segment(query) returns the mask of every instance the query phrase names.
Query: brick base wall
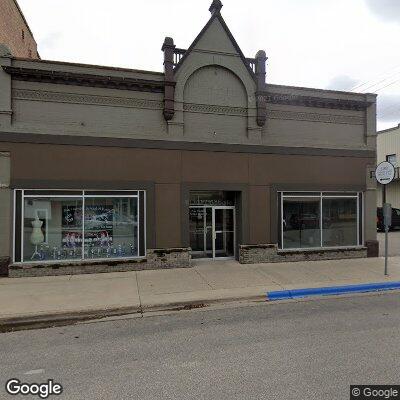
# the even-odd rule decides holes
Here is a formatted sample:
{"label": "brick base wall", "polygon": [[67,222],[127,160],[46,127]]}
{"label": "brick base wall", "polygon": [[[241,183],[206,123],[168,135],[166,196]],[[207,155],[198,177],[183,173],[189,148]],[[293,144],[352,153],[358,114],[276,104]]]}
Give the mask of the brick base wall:
{"label": "brick base wall", "polygon": [[0,257],[0,276],[8,276],[8,267],[10,263],[10,258],[8,257]]}
{"label": "brick base wall", "polygon": [[366,241],[367,252],[367,256],[370,257],[379,257],[379,241],[377,240],[370,240]]}
{"label": "brick base wall", "polygon": [[153,249],[147,251],[147,262],[151,267],[151,269],[181,268],[191,267],[191,248],[172,248],[170,249]]}
{"label": "brick base wall", "polygon": [[277,253],[277,246],[273,244],[267,244],[263,245],[239,245],[239,262],[242,264],[247,264],[260,263],[273,262],[275,261],[271,261],[276,257]]}
{"label": "brick base wall", "polygon": [[171,248],[167,249],[151,249],[147,251],[147,257],[144,259],[120,261],[109,261],[83,262],[79,263],[75,262],[67,263],[43,263],[11,265],[8,267],[9,277],[26,277],[49,276],[100,273],[159,269],[180,268],[186,268],[191,266],[191,261],[190,248]]}
{"label": "brick base wall", "polygon": [[266,263],[288,262],[305,261],[315,261],[322,260],[339,259],[362,258],[367,257],[367,247],[355,248],[326,249],[295,251],[278,251],[277,245],[273,244],[266,244],[264,245],[241,245],[239,251],[239,262],[243,264]]}

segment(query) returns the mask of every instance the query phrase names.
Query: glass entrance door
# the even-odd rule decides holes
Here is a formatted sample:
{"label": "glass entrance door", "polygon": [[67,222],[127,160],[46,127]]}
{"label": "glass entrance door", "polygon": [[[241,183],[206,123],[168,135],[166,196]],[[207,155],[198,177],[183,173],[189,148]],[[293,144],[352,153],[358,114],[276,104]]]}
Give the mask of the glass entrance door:
{"label": "glass entrance door", "polygon": [[201,206],[199,207],[195,207],[190,207],[189,212],[190,245],[192,249],[192,258],[213,258],[212,227],[212,208]]}
{"label": "glass entrance door", "polygon": [[193,258],[231,258],[235,256],[235,207],[229,206],[191,206],[189,210],[189,221],[190,243]]}
{"label": "glass entrance door", "polygon": [[235,256],[235,211],[234,207],[213,207],[214,225],[214,258],[231,258]]}

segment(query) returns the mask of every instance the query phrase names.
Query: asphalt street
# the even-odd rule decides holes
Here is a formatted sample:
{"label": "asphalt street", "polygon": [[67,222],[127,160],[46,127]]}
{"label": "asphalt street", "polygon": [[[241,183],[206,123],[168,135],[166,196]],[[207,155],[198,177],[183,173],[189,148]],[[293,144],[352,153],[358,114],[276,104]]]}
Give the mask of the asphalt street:
{"label": "asphalt street", "polygon": [[185,311],[173,314],[81,324],[72,326],[0,334],[0,399],[33,398],[28,396],[11,396],[5,393],[5,382],[11,378],[18,378],[23,382],[45,382],[49,377],[62,384],[64,390],[61,396],[51,399],[219,399],[305,399],[349,399],[349,384],[400,384],[400,293],[357,296],[217,309]]}

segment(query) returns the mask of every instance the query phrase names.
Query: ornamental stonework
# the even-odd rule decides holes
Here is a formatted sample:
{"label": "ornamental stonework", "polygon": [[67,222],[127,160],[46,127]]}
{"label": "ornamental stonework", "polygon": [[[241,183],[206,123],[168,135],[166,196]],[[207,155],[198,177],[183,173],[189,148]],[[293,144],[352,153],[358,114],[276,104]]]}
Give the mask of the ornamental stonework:
{"label": "ornamental stonework", "polygon": [[272,110],[268,110],[267,113],[267,118],[273,119],[290,120],[297,120],[314,122],[335,123],[339,124],[364,125],[364,119],[363,117],[343,115],[323,114],[318,113],[296,112],[292,111]]}
{"label": "ornamental stonework", "polygon": [[215,114],[228,115],[243,116],[247,116],[248,112],[248,109],[243,107],[235,107],[215,105],[209,105],[190,103],[185,103],[183,107],[184,111],[188,112],[201,113]]}
{"label": "ornamental stonework", "polygon": [[109,96],[103,96],[84,94],[83,95],[71,93],[66,93],[20,89],[13,89],[13,99],[50,102],[57,102],[77,104],[88,104],[104,106],[114,106],[138,108],[159,110],[163,110],[163,102],[155,100],[132,98],[128,98]]}

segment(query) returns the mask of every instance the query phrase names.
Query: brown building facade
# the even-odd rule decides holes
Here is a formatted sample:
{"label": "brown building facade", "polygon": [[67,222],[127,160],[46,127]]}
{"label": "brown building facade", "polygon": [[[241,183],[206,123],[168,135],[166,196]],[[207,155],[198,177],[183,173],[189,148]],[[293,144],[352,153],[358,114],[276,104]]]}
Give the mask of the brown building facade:
{"label": "brown building facade", "polygon": [[18,4],[17,0],[2,0],[0,3],[0,43],[6,46],[15,57],[35,59],[40,58],[37,49],[37,44],[26,20]]}
{"label": "brown building facade", "polygon": [[83,272],[145,268],[190,266],[190,258],[235,258],[244,263],[289,260],[364,256],[376,241],[376,188],[370,173],[376,165],[376,96],[371,95],[266,84],[266,55],[260,50],[254,58],[245,58],[222,17],[220,1],[214,0],[210,8],[211,18],[188,49],[178,49],[171,38],[166,38],[162,47],[164,62],[164,73],[42,61],[29,61],[10,56],[1,57],[0,87],[1,221],[0,254],[11,275]]}

